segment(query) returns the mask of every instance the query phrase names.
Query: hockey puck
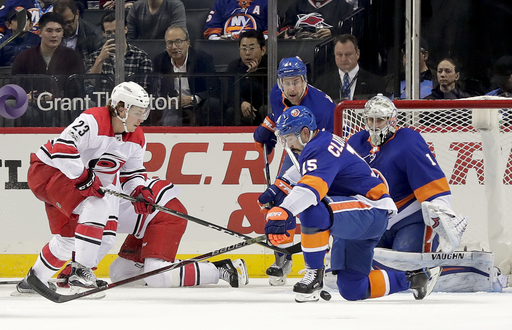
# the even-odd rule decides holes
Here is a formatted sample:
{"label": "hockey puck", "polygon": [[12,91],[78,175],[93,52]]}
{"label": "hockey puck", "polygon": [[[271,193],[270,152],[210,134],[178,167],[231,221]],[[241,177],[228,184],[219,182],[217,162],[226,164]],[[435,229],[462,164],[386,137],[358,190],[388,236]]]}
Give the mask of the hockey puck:
{"label": "hockey puck", "polygon": [[323,289],[320,293],[320,297],[324,300],[326,301],[330,301],[332,297],[330,293],[324,290]]}

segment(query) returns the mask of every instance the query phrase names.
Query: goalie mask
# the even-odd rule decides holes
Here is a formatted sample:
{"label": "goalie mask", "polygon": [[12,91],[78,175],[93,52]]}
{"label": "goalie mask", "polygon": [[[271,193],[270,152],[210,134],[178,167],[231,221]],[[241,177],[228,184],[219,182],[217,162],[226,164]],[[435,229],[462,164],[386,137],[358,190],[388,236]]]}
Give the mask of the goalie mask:
{"label": "goalie mask", "polygon": [[[303,148],[311,139],[314,133],[317,129],[316,119],[313,113],[305,106],[292,106],[284,111],[278,119],[276,123],[276,135],[284,148],[290,148],[297,140]],[[302,142],[301,133],[304,127],[308,127],[310,136],[307,142]]]}
{"label": "goalie mask", "polygon": [[125,119],[120,117],[116,110],[116,117],[122,121],[125,131],[125,132],[129,132],[126,126],[126,121],[128,117],[129,111],[132,106],[136,106],[144,109],[142,120],[146,120],[149,115],[150,110],[149,106],[150,100],[147,92],[141,86],[134,82],[123,82],[114,87],[111,96],[111,107],[116,108],[119,102],[123,102],[126,113]]}
{"label": "goalie mask", "polygon": [[386,142],[396,131],[397,119],[397,108],[391,100],[379,93],[377,96],[373,97],[366,103],[363,111],[363,115],[365,122],[365,128],[370,134],[371,143],[376,146],[379,146]]}

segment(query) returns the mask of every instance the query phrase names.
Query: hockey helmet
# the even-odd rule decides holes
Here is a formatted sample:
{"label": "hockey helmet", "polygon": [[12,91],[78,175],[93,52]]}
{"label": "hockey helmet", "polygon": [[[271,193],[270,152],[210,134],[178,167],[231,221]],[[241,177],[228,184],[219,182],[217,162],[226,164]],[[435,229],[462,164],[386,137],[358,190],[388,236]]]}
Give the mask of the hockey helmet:
{"label": "hockey helmet", "polygon": [[310,132],[310,137],[308,141],[311,140],[313,134],[317,129],[316,119],[313,113],[305,106],[292,106],[284,111],[277,120],[276,125],[276,134],[285,148],[287,147],[286,138],[292,134],[297,138],[301,145],[305,145],[300,137],[302,129],[306,126]]}
{"label": "hockey helmet", "polygon": [[137,106],[145,109],[144,116],[145,120],[149,114],[149,105],[150,101],[148,93],[141,86],[134,82],[123,82],[114,87],[111,96],[111,105],[115,108],[121,100],[124,104],[124,108],[128,111],[133,106]]}
{"label": "hockey helmet", "polygon": [[363,112],[363,116],[365,121],[365,128],[370,134],[372,145],[379,146],[389,139],[396,131],[398,111],[393,102],[388,98],[379,93],[366,102]]}
{"label": "hockey helmet", "polygon": [[279,65],[277,75],[278,73],[278,79],[286,78],[290,77],[303,76],[306,80],[307,69],[300,57],[296,56],[295,57],[285,58],[281,60]]}

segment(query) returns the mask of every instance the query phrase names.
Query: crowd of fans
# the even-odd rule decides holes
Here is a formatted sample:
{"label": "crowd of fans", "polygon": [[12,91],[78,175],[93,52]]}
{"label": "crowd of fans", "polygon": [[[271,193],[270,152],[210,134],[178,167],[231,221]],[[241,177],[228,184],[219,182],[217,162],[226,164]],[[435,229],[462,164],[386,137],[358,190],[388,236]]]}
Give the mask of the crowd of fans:
{"label": "crowd of fans", "polygon": [[[210,11],[205,22],[193,22],[204,25],[203,39],[216,40],[235,40],[239,47],[239,57],[223,64],[221,71],[214,63],[224,61],[194,47],[194,41],[186,27],[193,23],[186,21],[187,0],[140,0],[125,2],[126,18],[124,33],[126,37],[124,63],[126,79],[138,82],[159,102],[152,106],[163,111],[153,113],[146,124],[171,126],[259,125],[267,112],[267,74],[268,0],[219,0],[203,1]],[[100,9],[104,14],[99,24],[87,21],[82,15],[87,6],[87,1],[61,0],[8,0],[0,11],[0,31],[4,34],[0,41],[0,60],[5,84],[9,82],[21,84],[25,89],[32,103],[25,119],[1,122],[5,126],[45,126],[64,125],[75,116],[65,117],[62,122],[53,120],[41,121],[48,107],[41,106],[42,102],[50,102],[59,97],[84,97],[92,93],[111,90],[115,71],[115,1],[100,1]],[[326,61],[310,71],[315,79],[308,82],[322,90],[336,102],[348,99],[368,99],[380,92],[394,99],[405,98],[405,77],[401,68],[384,76],[362,61],[366,55],[358,37],[366,37],[355,28],[361,24],[361,1],[321,1],[296,0],[282,2],[279,8],[278,44],[280,39],[295,39],[298,44],[305,39],[316,39],[326,54]],[[508,96],[512,93],[512,57],[504,56],[495,62],[493,71],[489,72],[490,83],[483,86],[466,85],[467,76],[456,54],[450,53],[434,64],[427,43],[423,37],[420,44],[420,97],[428,99],[453,99],[485,94]],[[44,86],[25,83],[21,75],[29,74],[48,75],[56,79],[51,90]],[[150,47],[158,47],[159,52],[152,52],[131,42],[140,40],[155,39]],[[100,84],[87,81],[93,75],[105,75],[96,79]],[[102,102],[91,97],[92,104]],[[26,22],[23,29],[17,25]],[[148,53],[158,53],[155,57]]]}

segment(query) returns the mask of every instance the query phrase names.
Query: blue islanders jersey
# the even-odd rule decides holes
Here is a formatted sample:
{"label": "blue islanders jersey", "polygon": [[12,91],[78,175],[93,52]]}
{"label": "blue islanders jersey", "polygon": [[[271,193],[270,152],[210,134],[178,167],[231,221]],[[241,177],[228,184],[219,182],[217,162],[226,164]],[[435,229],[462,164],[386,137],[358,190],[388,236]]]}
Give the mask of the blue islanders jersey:
{"label": "blue islanders jersey", "polygon": [[438,197],[451,194],[447,180],[443,172],[422,136],[417,132],[409,128],[400,128],[388,141],[379,147],[372,146],[368,131],[361,131],[355,134],[349,139],[348,144],[377,172],[382,175],[388,186],[390,194],[398,208],[399,214],[391,219],[388,228],[407,216],[421,209],[420,203],[424,201],[430,201]]}
{"label": "blue islanders jersey", "polygon": [[211,35],[218,35],[231,34],[233,39],[238,39],[240,33],[246,30],[254,29],[262,32],[268,34],[267,20],[268,0],[217,0],[212,8],[205,24],[205,29],[204,36],[207,40]]}
{"label": "blue islanders jersey", "polygon": [[[318,129],[324,129],[330,132],[333,132],[334,118],[334,109],[336,105],[328,95],[314,87],[308,84],[303,98],[299,105],[306,106],[315,116]],[[272,112],[268,117],[274,124],[279,117],[289,106],[286,104],[284,96],[276,83],[272,89],[270,97]]]}
{"label": "blue islanders jersey", "polygon": [[327,195],[332,196],[342,196],[353,197],[371,207],[396,211],[395,206],[382,179],[378,177],[356,152],[338,136],[326,131],[320,131],[304,148],[299,158],[302,177],[297,183],[297,187],[308,189],[314,193],[318,202]]}

